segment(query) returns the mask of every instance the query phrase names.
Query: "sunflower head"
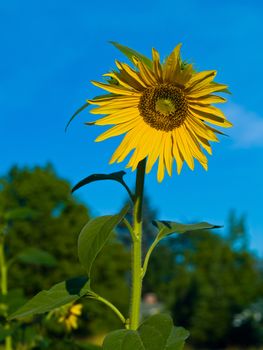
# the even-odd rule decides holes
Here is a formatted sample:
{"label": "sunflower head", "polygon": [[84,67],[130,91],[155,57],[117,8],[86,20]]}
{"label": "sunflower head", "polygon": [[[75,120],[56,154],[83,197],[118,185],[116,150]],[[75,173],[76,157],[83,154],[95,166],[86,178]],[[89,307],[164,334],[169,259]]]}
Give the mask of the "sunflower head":
{"label": "sunflower head", "polygon": [[60,317],[58,318],[58,322],[64,324],[68,332],[78,328],[78,317],[80,317],[82,312],[83,305],[81,304],[77,304],[71,305],[73,304],[68,304],[59,310],[60,314]]}
{"label": "sunflower head", "polygon": [[136,169],[140,161],[147,158],[146,173],[150,172],[154,164],[158,161],[158,168],[157,175],[158,181],[162,181],[166,170],[171,176],[174,159],[177,166],[177,172],[180,173],[184,162],[193,170],[195,158],[207,171],[207,158],[204,151],[212,155],[210,141],[218,142],[217,134],[224,134],[213,126],[226,128],[232,125],[226,118],[223,112],[213,104],[225,102],[224,98],[214,94],[218,92],[227,92],[227,86],[214,82],[216,70],[196,72],[191,64],[183,63],[180,54],[180,44],[176,47],[164,62],[160,61],[159,53],[152,48],[152,60],[129,48],[113,43],[131,59],[132,65],[116,61],[117,70],[106,74],[107,83],[91,82],[96,86],[105,90],[109,93],[88,101],[88,103],[99,106],[91,110],[91,113],[105,115],[93,123],[99,125],[114,125],[95,140],[100,141],[116,136],[124,135],[123,139],[111,158],[110,163],[122,161],[133,151],[127,166]]}

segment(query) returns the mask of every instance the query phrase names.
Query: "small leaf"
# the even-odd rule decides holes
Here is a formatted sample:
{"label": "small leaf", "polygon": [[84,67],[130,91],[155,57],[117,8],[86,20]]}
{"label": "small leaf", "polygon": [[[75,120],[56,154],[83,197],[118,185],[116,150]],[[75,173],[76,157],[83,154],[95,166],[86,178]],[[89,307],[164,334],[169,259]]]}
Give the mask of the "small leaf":
{"label": "small leaf", "polygon": [[202,222],[194,224],[183,224],[175,222],[169,221],[153,221],[154,226],[156,226],[160,231],[158,235],[160,239],[168,235],[175,233],[183,233],[196,230],[211,229],[219,228],[223,226],[221,226],[210,224],[206,222]]}
{"label": "small leaf", "polygon": [[124,182],[123,177],[126,173],[123,171],[118,171],[120,172],[116,172],[108,174],[93,174],[85,178],[79,182],[73,187],[71,192],[73,193],[74,192],[78,189],[88,184],[96,181],[105,180],[113,180],[118,182],[124,185]]}
{"label": "small leaf", "polygon": [[98,217],[91,220],[85,225],[80,234],[78,240],[78,254],[80,262],[86,270],[89,276],[91,269],[92,265],[96,257],[103,247],[107,241],[112,231],[116,226],[123,218],[129,210],[129,205],[126,205],[119,214],[115,215],[105,216]]}
{"label": "small leaf", "polygon": [[27,249],[16,256],[16,260],[17,259],[21,262],[29,264],[39,265],[51,267],[55,266],[57,262],[55,258],[49,253],[43,250],[36,248],[31,247]]}
{"label": "small leaf", "polygon": [[112,44],[118,49],[132,62],[134,61],[132,59],[134,55],[148,67],[151,69],[152,69],[152,61],[147,57],[141,54],[134,50],[120,44],[116,42],[110,41],[111,45]]}
{"label": "small leaf", "polygon": [[19,319],[27,316],[31,316],[37,314],[41,314],[47,312],[71,302],[74,302],[79,299],[90,291],[90,287],[89,280],[85,277],[79,277],[64,281],[53,286],[51,289],[42,291],[36,295],[24,305],[15,312],[9,317],[9,320],[16,318]]}
{"label": "small leaf", "polygon": [[[69,126],[76,116],[82,112],[84,110],[91,104],[87,101],[86,103],[79,108],[77,110],[72,116],[68,122],[65,128],[65,132],[66,132]],[[93,98],[93,100],[115,96],[115,94],[103,94],[105,95],[100,95]],[[88,125],[92,125],[94,123],[85,123]]]}
{"label": "small leaf", "polygon": [[128,330],[119,330],[111,332],[107,335],[103,343],[103,350],[145,350],[145,348],[142,343],[141,339],[136,331]]}
{"label": "small leaf", "polygon": [[74,119],[77,115],[87,108],[90,104],[91,103],[87,102],[79,108],[72,116],[68,122],[65,128],[65,132],[66,132],[70,124]]}

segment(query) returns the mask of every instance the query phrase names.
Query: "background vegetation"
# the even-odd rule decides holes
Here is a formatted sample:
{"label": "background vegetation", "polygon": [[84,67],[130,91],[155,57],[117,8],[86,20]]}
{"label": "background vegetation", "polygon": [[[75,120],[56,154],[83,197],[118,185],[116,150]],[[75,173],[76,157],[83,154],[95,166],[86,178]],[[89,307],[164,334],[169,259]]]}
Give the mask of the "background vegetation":
{"label": "background vegetation", "polygon": [[[155,309],[147,304],[147,296],[153,295],[157,298],[152,305],[171,312],[176,324],[189,329],[191,333],[189,344],[195,348],[210,349],[233,347],[263,346],[263,267],[261,259],[250,252],[245,217],[238,217],[232,211],[226,226],[219,231],[201,231],[174,236],[164,241],[156,250],[152,256],[144,284],[145,310],[150,313]],[[12,259],[19,253],[30,247],[41,248],[53,257],[53,263],[41,264],[18,260],[10,266],[8,275],[9,295],[13,295],[13,306],[17,305],[41,290],[49,288],[54,284],[68,278],[81,275],[83,272],[77,259],[76,248],[78,234],[90,217],[88,208],[71,196],[69,183],[57,176],[51,164],[43,168],[37,167],[32,169],[14,167],[1,179],[0,196],[0,223],[6,237],[5,254],[8,259]],[[83,300],[84,306],[79,328],[71,334],[67,334],[62,325],[52,318],[48,320],[42,317],[27,320],[18,325],[15,334],[16,349],[42,349],[52,346],[52,350],[72,348],[72,338],[76,339],[75,349],[86,348],[86,340],[101,336],[106,332],[121,326],[117,318],[103,305],[87,300]],[[128,287],[130,278],[129,273],[130,258],[128,252],[130,241],[122,226],[113,236],[96,263],[94,270],[94,289],[117,305],[121,311],[126,312],[129,305]],[[157,211],[150,207],[150,200],[146,199],[144,208],[145,218],[145,235],[144,244],[145,250],[154,237],[155,230],[150,221],[157,217]],[[6,213],[14,213],[8,220],[4,220]]]}

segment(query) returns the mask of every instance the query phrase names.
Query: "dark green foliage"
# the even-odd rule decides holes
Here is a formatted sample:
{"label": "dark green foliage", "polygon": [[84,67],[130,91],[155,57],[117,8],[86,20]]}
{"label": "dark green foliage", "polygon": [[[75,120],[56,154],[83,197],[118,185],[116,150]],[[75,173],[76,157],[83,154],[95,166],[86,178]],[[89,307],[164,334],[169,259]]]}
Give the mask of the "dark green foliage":
{"label": "dark green foliage", "polygon": [[[234,318],[252,306],[263,296],[263,281],[261,260],[257,259],[249,252],[244,217],[238,218],[232,213],[229,220],[228,230],[224,229],[224,235],[219,235],[215,232],[197,231],[169,237],[156,248],[150,260],[149,269],[144,280],[144,293],[155,292],[166,309],[171,311],[175,324],[190,330],[191,334],[189,340],[195,347],[212,349],[229,345],[258,345],[263,343],[262,325],[251,318],[246,320],[239,326],[234,326]],[[0,212],[10,214],[0,221],[0,226],[7,233],[6,248],[6,255],[9,260],[22,251],[31,247],[40,248],[55,257],[57,265],[48,264],[42,265],[19,261],[15,261],[9,268],[9,288],[23,288],[28,298],[43,289],[48,289],[61,281],[84,273],[77,259],[77,241],[79,233],[90,217],[85,206],[79,203],[71,196],[69,183],[57,177],[52,167],[48,166],[44,168],[24,169],[13,168],[0,183]],[[126,245],[119,243],[113,238],[108,242],[98,256],[91,273],[92,288],[99,294],[108,299],[119,308],[123,314],[127,316],[129,305],[129,271],[130,257],[127,247],[131,241],[123,228],[118,235]],[[101,333],[121,328],[120,320],[104,305],[85,298],[83,314],[80,323],[80,328],[74,334],[84,338],[91,333]],[[18,330],[24,334],[13,337],[29,339],[37,343],[33,349],[73,349],[71,339],[60,340],[66,336],[60,324],[57,329],[53,326],[41,337],[41,330],[30,325]],[[157,217],[146,198],[144,210],[145,215],[143,248],[145,252],[156,235],[156,228],[150,223]],[[85,349],[85,345],[74,345],[76,349]],[[17,299],[23,299],[23,294],[19,291]]]}
{"label": "dark green foliage", "polygon": [[191,333],[190,342],[198,347],[222,347],[228,344],[231,337],[231,332],[238,332],[233,327],[234,315],[240,312],[259,297],[262,289],[263,282],[261,272],[257,267],[257,261],[248,251],[233,249],[228,240],[208,231],[201,231],[184,234],[166,241],[155,252],[150,263],[148,275],[146,275],[146,284],[150,291],[155,291],[161,300],[166,302],[166,306],[172,311],[175,323],[188,329]]}
{"label": "dark green foliage", "polygon": [[[29,247],[41,248],[55,257],[58,265],[46,264],[42,265],[29,263],[22,259],[14,261],[10,267],[9,274],[9,287],[11,288],[19,286],[25,290],[27,299],[44,289],[49,289],[55,284],[72,277],[83,275],[84,271],[78,260],[77,253],[77,241],[80,231],[89,219],[87,208],[75,200],[70,193],[71,187],[67,181],[58,178],[51,166],[43,168],[37,167],[32,169],[26,168],[21,169],[14,167],[1,182],[0,193],[0,208],[2,212],[8,212],[26,209],[27,215],[19,218],[19,220],[9,220],[5,230],[7,234],[6,245],[6,253],[7,259],[13,258],[22,251],[28,251]],[[128,293],[127,272],[129,268],[129,254],[122,245],[112,240],[103,250],[94,266],[92,286],[96,292],[109,299],[123,311],[127,313],[128,305]],[[85,337],[92,332],[97,333],[120,327],[120,322],[116,317],[107,307],[87,298],[83,300],[84,306],[80,327],[75,333]],[[54,342],[56,337],[65,337],[64,327],[60,326],[50,328],[44,338],[49,340],[47,345],[42,343],[41,348],[50,347],[56,349]],[[24,301],[12,309],[13,313]]]}
{"label": "dark green foliage", "polygon": [[5,179],[5,183],[1,191],[2,203],[6,212],[13,209],[22,208],[26,208],[31,210],[30,217],[14,221],[9,224],[6,243],[7,247],[7,258],[12,258],[26,248],[34,247],[40,248],[48,252],[56,258],[60,265],[55,267],[40,266],[24,263],[16,263],[15,267],[10,268],[9,275],[9,284],[11,288],[19,286],[23,287],[27,295],[32,295],[42,289],[48,289],[54,284],[71,277],[84,273],[79,264],[76,253],[77,239],[80,230],[88,220],[89,216],[86,207],[75,200],[70,193],[70,186],[68,182],[57,177],[52,167],[48,166],[44,168],[37,167],[33,169],[25,168],[24,169],[12,168]]}

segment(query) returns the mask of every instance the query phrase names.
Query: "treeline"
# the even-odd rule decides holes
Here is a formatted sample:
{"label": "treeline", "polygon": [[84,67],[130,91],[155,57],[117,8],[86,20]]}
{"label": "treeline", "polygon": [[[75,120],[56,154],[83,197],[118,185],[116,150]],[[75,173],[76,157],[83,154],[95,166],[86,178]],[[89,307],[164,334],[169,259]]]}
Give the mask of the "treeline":
{"label": "treeline", "polygon": [[[262,300],[263,286],[262,262],[249,251],[245,217],[237,217],[231,212],[226,227],[217,232],[213,231],[201,231],[174,236],[164,241],[153,253],[144,284],[144,295],[156,295],[159,307],[172,313],[175,323],[190,330],[191,334],[190,342],[194,347],[211,349],[232,346],[256,346],[263,345],[263,304]],[[10,267],[8,280],[9,290],[21,288],[27,298],[44,288],[48,288],[58,281],[83,274],[77,258],[76,249],[77,238],[80,230],[89,218],[89,212],[85,205],[78,202],[70,193],[70,186],[68,182],[57,177],[52,167],[49,165],[43,168],[12,168],[6,176],[2,177],[0,186],[0,218],[7,217],[7,213],[13,213],[5,223],[6,239],[6,256],[11,259],[26,248],[35,247],[45,250],[55,258],[57,264],[30,264],[18,262]],[[122,312],[126,313],[129,306],[128,286],[130,282],[128,245],[130,241],[122,226],[104,249],[96,263],[94,271],[94,289],[117,305]],[[83,337],[120,327],[119,321],[103,305],[92,303],[86,300],[80,327],[76,333],[76,337]],[[156,211],[151,208],[150,201],[146,199],[144,210],[146,219],[144,224],[145,228],[144,251],[153,239],[155,232],[150,220],[156,219]],[[53,326],[50,331],[55,338],[58,334]],[[26,214],[21,216],[21,208]]]}

